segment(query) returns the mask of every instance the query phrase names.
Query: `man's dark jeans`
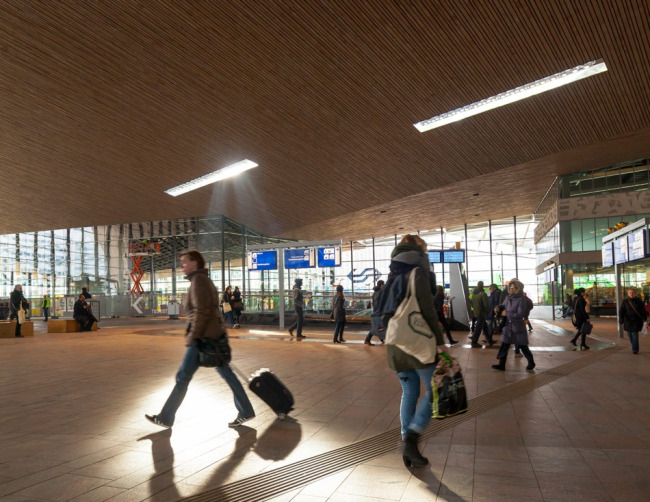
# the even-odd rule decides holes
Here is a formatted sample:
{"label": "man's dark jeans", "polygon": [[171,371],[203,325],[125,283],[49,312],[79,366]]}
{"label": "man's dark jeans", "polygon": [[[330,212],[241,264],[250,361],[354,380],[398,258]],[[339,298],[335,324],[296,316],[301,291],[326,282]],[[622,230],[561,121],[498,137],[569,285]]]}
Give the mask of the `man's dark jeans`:
{"label": "man's dark jeans", "polygon": [[92,318],[91,318],[87,316],[79,316],[74,319],[80,324],[82,332],[89,331],[91,331],[92,326],[94,321],[93,322],[94,317]]}
{"label": "man's dark jeans", "polygon": [[297,337],[298,336],[302,335],[302,331],[304,315],[303,308],[295,305],[295,310],[297,318],[293,325],[289,328],[289,332],[290,331],[296,330]]}
{"label": "man's dark jeans", "polygon": [[486,320],[486,316],[476,317],[476,323],[473,334],[472,339],[472,343],[478,343],[479,338],[484,328]]}
{"label": "man's dark jeans", "polygon": [[[199,369],[199,349],[196,347],[187,347],[186,353],[176,377],[176,384],[162,410],[156,417],[163,423],[170,426],[174,424],[176,412],[184,400],[190,382],[194,374]],[[247,418],[255,416],[253,408],[242,385],[230,367],[226,366],[214,368],[226,382],[233,392],[234,398],[234,403],[238,411],[238,418]]]}
{"label": "man's dark jeans", "polygon": [[42,309],[44,314],[45,319],[44,319],[47,323],[48,319],[49,313],[49,307],[45,307]]}

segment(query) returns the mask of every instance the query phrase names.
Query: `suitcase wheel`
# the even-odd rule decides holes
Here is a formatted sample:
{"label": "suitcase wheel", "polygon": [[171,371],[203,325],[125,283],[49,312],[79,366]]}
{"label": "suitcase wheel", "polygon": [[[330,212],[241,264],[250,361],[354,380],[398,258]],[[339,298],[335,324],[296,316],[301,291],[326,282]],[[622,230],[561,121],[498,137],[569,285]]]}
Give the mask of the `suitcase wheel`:
{"label": "suitcase wheel", "polygon": [[284,413],[278,413],[277,418],[281,421],[285,421],[287,417],[288,416]]}

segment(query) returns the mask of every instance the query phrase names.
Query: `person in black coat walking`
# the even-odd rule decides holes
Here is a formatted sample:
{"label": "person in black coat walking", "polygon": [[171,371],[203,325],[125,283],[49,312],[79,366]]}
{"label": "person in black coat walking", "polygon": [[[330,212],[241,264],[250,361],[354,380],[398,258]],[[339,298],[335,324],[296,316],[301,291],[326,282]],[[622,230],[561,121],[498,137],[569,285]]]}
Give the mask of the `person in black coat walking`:
{"label": "person in black coat walking", "polygon": [[589,303],[587,300],[586,292],[584,288],[579,288],[576,292],[577,295],[574,306],[575,324],[574,324],[577,329],[577,333],[571,341],[570,343],[575,346],[578,337],[581,337],[581,350],[589,350],[589,348],[586,344],[586,333],[583,328],[584,323],[588,321],[590,317],[588,312],[589,308]]}
{"label": "person in black coat walking", "polygon": [[337,292],[333,298],[333,308],[332,315],[336,323],[333,343],[342,343],[346,341],[342,338],[346,320],[345,299],[343,292],[343,285],[338,285],[336,289]]}
{"label": "person in black coat walking", "polygon": [[[369,345],[374,345],[371,341],[372,335],[377,336],[382,344],[386,343],[382,337],[385,332],[385,328],[383,325],[379,326],[372,326],[371,324],[371,329],[367,335],[364,344]],[[377,299],[379,295],[381,290],[385,286],[385,281],[379,280],[376,285],[373,289],[374,292],[372,296],[372,307],[374,313],[377,303]],[[375,324],[381,324],[379,319],[375,318]],[[380,336],[380,331],[383,332]]]}
{"label": "person in black coat walking", "polygon": [[458,341],[453,340],[446,318],[444,314],[444,305],[445,297],[444,290],[443,286],[439,285],[436,289],[436,293],[434,297],[434,305],[440,324],[442,325],[447,337],[450,344],[453,345],[458,343]]}
{"label": "person in black coat walking", "polygon": [[635,287],[630,287],[627,292],[629,296],[622,303],[619,309],[619,323],[624,325],[624,329],[627,333],[632,346],[632,350],[634,354],[638,354],[639,350],[639,333],[642,329],[644,323],[648,317],[645,307],[642,301],[637,297],[637,293]]}
{"label": "person in black coat walking", "polygon": [[19,317],[19,312],[21,309],[25,311],[29,308],[29,303],[24,297],[22,289],[22,285],[16,285],[13,291],[10,296],[10,319],[16,319],[15,337],[24,337],[21,333],[21,325]]}

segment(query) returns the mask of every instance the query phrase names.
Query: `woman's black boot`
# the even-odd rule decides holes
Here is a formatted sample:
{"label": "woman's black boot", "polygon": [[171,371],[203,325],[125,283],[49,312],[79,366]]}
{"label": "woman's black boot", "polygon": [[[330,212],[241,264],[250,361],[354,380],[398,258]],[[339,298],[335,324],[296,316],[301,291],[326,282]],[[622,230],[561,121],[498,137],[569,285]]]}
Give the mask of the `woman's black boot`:
{"label": "woman's black boot", "polygon": [[406,467],[414,467],[423,466],[428,464],[428,459],[422,456],[419,451],[417,442],[420,435],[412,431],[408,431],[404,440],[403,460]]}

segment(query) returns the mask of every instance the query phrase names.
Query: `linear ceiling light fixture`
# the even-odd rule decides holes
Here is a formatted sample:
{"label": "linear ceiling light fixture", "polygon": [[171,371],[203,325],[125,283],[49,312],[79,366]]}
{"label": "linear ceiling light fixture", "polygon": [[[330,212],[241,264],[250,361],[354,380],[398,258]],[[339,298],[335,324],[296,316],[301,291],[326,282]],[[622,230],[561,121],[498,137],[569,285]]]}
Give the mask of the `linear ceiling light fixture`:
{"label": "linear ceiling light fixture", "polygon": [[170,189],[164,192],[170,195],[177,196],[199,188],[240,174],[250,169],[257,167],[258,164],[250,160],[246,159],[216,171]]}
{"label": "linear ceiling light fixture", "polygon": [[603,60],[599,59],[527,84],[474,103],[414,124],[420,132],[424,132],[502,106],[533,96],[599,73],[607,71],[607,67]]}

